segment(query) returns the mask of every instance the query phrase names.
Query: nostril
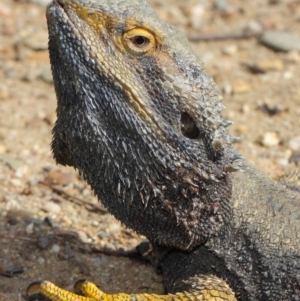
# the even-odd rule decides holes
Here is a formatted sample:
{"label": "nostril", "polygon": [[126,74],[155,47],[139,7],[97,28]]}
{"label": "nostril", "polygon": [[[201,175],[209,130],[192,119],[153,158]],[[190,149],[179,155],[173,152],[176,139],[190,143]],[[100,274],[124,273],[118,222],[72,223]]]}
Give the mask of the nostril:
{"label": "nostril", "polygon": [[181,131],[184,136],[191,139],[195,139],[199,137],[199,130],[196,125],[194,121],[190,115],[188,113],[184,112],[181,116]]}

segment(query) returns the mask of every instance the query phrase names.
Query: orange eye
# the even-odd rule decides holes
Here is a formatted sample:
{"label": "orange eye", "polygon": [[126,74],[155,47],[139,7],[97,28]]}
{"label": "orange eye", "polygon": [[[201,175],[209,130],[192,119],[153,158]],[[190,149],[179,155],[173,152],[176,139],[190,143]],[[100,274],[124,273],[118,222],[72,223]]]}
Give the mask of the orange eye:
{"label": "orange eye", "polygon": [[141,56],[147,54],[151,54],[154,50],[156,45],[156,41],[155,38],[151,32],[145,29],[139,28],[135,28],[124,33],[122,37],[122,42],[124,47],[128,53],[138,56]]}

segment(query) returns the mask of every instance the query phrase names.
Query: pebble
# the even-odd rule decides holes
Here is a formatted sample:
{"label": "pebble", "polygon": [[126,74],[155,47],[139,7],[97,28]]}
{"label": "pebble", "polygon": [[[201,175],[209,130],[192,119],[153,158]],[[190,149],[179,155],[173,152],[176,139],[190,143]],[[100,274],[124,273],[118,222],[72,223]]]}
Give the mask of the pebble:
{"label": "pebble", "polygon": [[249,22],[245,28],[245,32],[249,32],[258,33],[262,32],[263,29],[262,24],[259,23],[254,20],[253,20]]}
{"label": "pebble", "polygon": [[69,173],[63,172],[60,170],[54,170],[49,172],[45,179],[45,182],[51,184],[58,184],[64,186],[66,186],[74,181],[75,181],[75,177],[73,173]]}
{"label": "pebble", "polygon": [[107,228],[110,233],[117,233],[121,232],[122,228],[120,224],[118,223],[112,223],[107,227],[109,228]]}
{"label": "pebble", "polygon": [[25,229],[25,232],[28,234],[32,234],[33,232],[34,225],[35,224],[31,223],[27,225]]}
{"label": "pebble", "polygon": [[286,71],[288,72],[284,72],[283,74],[283,78],[287,80],[289,80],[293,78],[294,76],[292,72]]}
{"label": "pebble", "polygon": [[10,180],[10,182],[13,186],[17,187],[21,187],[23,183],[21,183],[23,182],[19,179],[14,178]]}
{"label": "pebble", "polygon": [[282,60],[280,59],[264,59],[266,60],[261,60],[256,63],[257,67],[263,69],[261,70],[270,71],[283,71],[284,69],[284,64]]}
{"label": "pebble", "polygon": [[300,51],[300,37],[294,35],[290,33],[282,31],[266,31],[261,37],[260,42],[266,46],[274,50],[279,51],[287,52],[292,50],[296,50]]}
{"label": "pebble", "polygon": [[60,249],[60,246],[56,244],[53,244],[50,250],[51,253],[59,253]]}
{"label": "pebble", "polygon": [[42,236],[44,237],[40,237],[37,241],[37,245],[40,249],[44,250],[47,249],[50,243],[50,241],[48,237],[46,236]]}
{"label": "pebble", "polygon": [[300,62],[300,52],[296,50],[292,50],[291,52],[290,50],[286,56],[286,61],[292,63],[296,63]]}
{"label": "pebble", "polygon": [[43,257],[39,257],[38,256],[37,261],[40,265],[43,265],[45,263],[45,259]]}
{"label": "pebble", "polygon": [[237,53],[238,49],[237,45],[236,44],[233,44],[225,46],[222,50],[223,53],[227,55],[233,55]]}
{"label": "pebble", "polygon": [[296,152],[294,152],[290,158],[289,161],[293,163],[299,164],[300,162],[300,151]]}
{"label": "pebble", "polygon": [[241,108],[241,112],[245,114],[248,114],[250,111],[250,106],[247,104],[243,104]]}
{"label": "pebble", "polygon": [[52,84],[53,83],[53,79],[52,72],[50,66],[47,66],[49,67],[43,69],[41,72],[40,77],[44,82]]}
{"label": "pebble", "polygon": [[5,145],[0,144],[0,153],[2,153],[6,152],[7,149]]}
{"label": "pebble", "polygon": [[233,93],[236,94],[243,94],[248,92],[251,91],[251,86],[246,81],[242,80],[236,80],[233,86]]}
{"label": "pebble", "polygon": [[61,209],[60,205],[50,201],[47,202],[43,205],[42,210],[43,210],[49,213],[58,213],[62,210]]}
{"label": "pebble", "polygon": [[92,221],[92,226],[97,227],[99,227],[99,222],[97,221]]}
{"label": "pebble", "polygon": [[206,12],[204,5],[201,3],[197,3],[197,4],[190,6],[187,7],[185,11],[186,15],[188,16],[189,22],[192,27],[196,29],[200,29],[203,25],[203,19]]}
{"label": "pebble", "polygon": [[42,223],[43,225],[43,220],[38,218],[35,218],[31,216],[26,220],[28,224],[29,223],[32,223],[36,226],[41,227]]}
{"label": "pebble", "polygon": [[83,189],[81,193],[83,197],[84,196],[87,197],[85,196],[90,196],[91,194],[91,190],[87,188]]}
{"label": "pebble", "polygon": [[237,128],[237,134],[239,135],[243,135],[247,133],[249,129],[250,128],[246,125],[239,125]]}
{"label": "pebble", "polygon": [[289,140],[288,144],[289,148],[293,151],[300,151],[300,136],[296,136],[298,137],[295,137]]}
{"label": "pebble", "polygon": [[237,12],[238,8],[227,1],[225,0],[216,0],[214,3],[215,8],[216,8],[223,17],[229,17],[234,16]]}
{"label": "pebble", "polygon": [[276,146],[280,143],[280,139],[277,133],[275,132],[267,132],[260,137],[259,141],[263,146],[267,147],[271,147]]}
{"label": "pebble", "polygon": [[224,94],[227,95],[231,95],[233,92],[233,88],[231,84],[227,83],[225,83],[222,88]]}
{"label": "pebble", "polygon": [[282,166],[287,166],[289,162],[290,161],[286,158],[281,158],[277,160],[277,163]]}
{"label": "pebble", "polygon": [[78,236],[81,241],[85,243],[90,243],[91,241],[91,240],[87,235],[85,232],[81,231],[77,231]]}
{"label": "pebble", "polygon": [[101,239],[108,238],[110,235],[111,234],[105,231],[99,231],[97,234],[98,238]]}

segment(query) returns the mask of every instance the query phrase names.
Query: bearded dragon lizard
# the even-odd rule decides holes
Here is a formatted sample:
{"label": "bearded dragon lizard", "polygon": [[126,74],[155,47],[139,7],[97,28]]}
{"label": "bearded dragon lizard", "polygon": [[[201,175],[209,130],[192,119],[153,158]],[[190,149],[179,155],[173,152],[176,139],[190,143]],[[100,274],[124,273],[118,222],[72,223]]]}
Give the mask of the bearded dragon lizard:
{"label": "bearded dragon lizard", "polygon": [[109,211],[127,226],[146,236],[155,247],[163,269],[167,295],[134,294],[123,294],[107,295],[88,282],[80,282],[76,285],[85,293],[86,298],[60,289],[48,282],[35,283],[29,286],[28,292],[40,291],[54,301],[97,300],[161,300],[252,301],[256,300],[293,301],[300,300],[300,193],[273,182],[247,163],[232,147],[233,138],[228,135],[226,128],[231,122],[223,119],[221,113],[223,109],[218,89],[212,79],[206,74],[200,61],[191,49],[186,39],[177,30],[161,21],[145,0],[54,0],[47,8],[50,56],[57,98],[57,121],[53,131],[52,149],[55,159],[59,164],[74,166],[80,172]]}

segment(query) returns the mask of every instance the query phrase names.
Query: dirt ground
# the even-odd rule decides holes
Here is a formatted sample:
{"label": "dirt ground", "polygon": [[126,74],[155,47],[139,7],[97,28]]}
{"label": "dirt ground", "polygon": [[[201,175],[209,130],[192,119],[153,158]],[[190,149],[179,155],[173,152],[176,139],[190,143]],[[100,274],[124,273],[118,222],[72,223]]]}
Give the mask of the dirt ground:
{"label": "dirt ground", "polygon": [[[27,285],[35,280],[49,280],[70,290],[76,280],[84,278],[93,281],[106,292],[163,292],[162,278],[155,271],[153,266],[137,259],[122,256],[122,250],[131,250],[143,239],[123,226],[106,212],[97,201],[88,187],[72,169],[56,165],[50,152],[51,130],[55,121],[56,100],[52,82],[47,50],[47,32],[45,16],[45,5],[42,0],[1,0],[0,5],[0,300],[14,301],[23,300]],[[276,52],[264,46],[255,37],[241,40],[231,39],[207,42],[201,41],[191,43],[194,50],[204,62],[208,73],[213,76],[224,96],[225,117],[235,122],[229,129],[233,135],[242,137],[236,146],[239,151],[261,170],[275,178],[299,169],[300,153],[300,51]],[[235,0],[199,1],[189,0],[182,1],[174,0],[162,1],[152,0],[160,17],[176,26],[187,35],[224,35],[242,32],[246,30],[285,30],[300,38],[300,0],[259,0],[249,1]]]}

